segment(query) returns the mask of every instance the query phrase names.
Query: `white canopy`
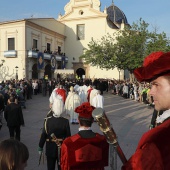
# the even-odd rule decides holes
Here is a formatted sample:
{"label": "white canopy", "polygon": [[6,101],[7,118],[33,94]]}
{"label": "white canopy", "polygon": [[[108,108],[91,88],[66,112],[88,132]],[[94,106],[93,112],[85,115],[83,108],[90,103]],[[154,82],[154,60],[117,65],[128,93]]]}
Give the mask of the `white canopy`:
{"label": "white canopy", "polygon": [[57,74],[74,74],[74,70],[72,69],[56,69],[54,73]]}

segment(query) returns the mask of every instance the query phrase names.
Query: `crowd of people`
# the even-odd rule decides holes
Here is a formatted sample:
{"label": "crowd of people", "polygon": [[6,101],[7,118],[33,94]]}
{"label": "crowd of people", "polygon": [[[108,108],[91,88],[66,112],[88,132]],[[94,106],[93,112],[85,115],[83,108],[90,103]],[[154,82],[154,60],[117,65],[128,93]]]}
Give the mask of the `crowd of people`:
{"label": "crowd of people", "polygon": [[110,87],[112,94],[118,95],[123,97],[127,99],[128,98],[129,98],[135,101],[141,102],[150,106],[154,106],[154,102],[152,97],[149,93],[149,92],[151,88],[151,84],[149,83],[144,82],[142,83],[136,81],[136,82],[123,81],[119,82],[113,82],[113,80],[110,84]]}
{"label": "crowd of people", "polygon": [[[170,127],[170,94],[170,69],[169,65],[170,57],[170,53],[156,52],[146,57],[144,61],[143,66],[134,70],[135,76],[138,82],[149,82],[147,83],[134,83],[109,81],[97,79],[92,82],[91,80],[81,81],[76,81],[64,80],[57,82],[54,80],[47,81],[42,81],[42,91],[44,97],[48,88],[49,92],[49,106],[51,110],[45,119],[43,128],[39,143],[38,152],[42,155],[44,145],[46,142],[47,170],[54,170],[57,162],[58,169],[67,170],[71,169],[90,170],[103,170],[108,164],[108,155],[109,145],[105,136],[99,134],[92,131],[91,126],[94,121],[92,114],[93,110],[98,107],[103,108],[104,104],[103,91],[113,90],[112,93],[141,102],[154,105],[154,110],[163,112],[155,118],[156,122],[155,127],[144,134],[139,142],[136,150],[129,160],[128,160],[123,163],[122,170],[151,170],[155,169],[160,170],[170,170],[170,143],[169,139]],[[19,140],[16,143],[14,139],[4,141],[0,143],[0,151],[10,153],[14,148],[19,150],[16,154],[17,158],[15,160],[12,156],[5,159],[4,155],[1,154],[0,167],[8,167],[5,169],[24,169],[29,156],[28,150],[26,146],[19,142],[20,138],[10,135],[13,133],[13,129],[9,126],[10,137]],[[3,94],[2,101],[6,96],[2,93],[7,84],[10,92],[7,102],[0,110],[4,110],[4,114],[8,124],[8,116],[11,112],[13,107],[7,107],[11,104],[17,104],[21,109],[21,105],[18,104],[18,98],[13,90],[17,91],[19,83],[15,81],[12,83],[5,83],[1,85],[1,94]],[[32,88],[32,94],[37,95],[40,89],[37,81],[33,81],[30,85]],[[79,132],[71,137],[70,124],[79,124]],[[21,121],[20,125],[24,124],[21,111],[17,108]],[[61,116],[65,111],[70,118],[69,120]],[[17,153],[22,152],[21,158]],[[22,168],[15,168],[15,166],[19,166]],[[22,85],[22,81],[20,81],[20,86]],[[12,161],[12,165],[8,163]]]}

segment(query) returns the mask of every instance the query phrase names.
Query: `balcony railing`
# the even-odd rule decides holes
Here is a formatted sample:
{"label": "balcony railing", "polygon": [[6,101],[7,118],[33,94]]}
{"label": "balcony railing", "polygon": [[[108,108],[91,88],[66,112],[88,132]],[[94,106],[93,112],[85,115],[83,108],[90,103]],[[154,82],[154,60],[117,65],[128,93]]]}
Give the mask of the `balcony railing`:
{"label": "balcony railing", "polygon": [[4,51],[4,57],[9,58],[13,58],[17,57],[17,51],[15,50],[11,50],[7,51]]}
{"label": "balcony railing", "polygon": [[28,57],[35,58],[37,58],[38,54],[38,52],[33,50],[29,50],[28,53]]}
{"label": "balcony railing", "polygon": [[[57,61],[62,61],[62,57],[65,57],[65,61],[68,62],[68,57],[60,55],[45,53],[44,54],[44,59],[49,60],[51,60],[51,55],[54,55],[55,56]],[[28,53],[28,57],[31,58],[37,58],[38,54],[38,52],[33,50],[29,50]]]}

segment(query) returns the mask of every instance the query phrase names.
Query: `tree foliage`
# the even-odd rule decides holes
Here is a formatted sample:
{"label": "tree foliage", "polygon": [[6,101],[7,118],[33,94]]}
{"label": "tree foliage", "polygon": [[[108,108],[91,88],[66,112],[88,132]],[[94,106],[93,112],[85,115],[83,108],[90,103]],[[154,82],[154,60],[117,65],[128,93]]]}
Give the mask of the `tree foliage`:
{"label": "tree foliage", "polygon": [[103,36],[100,41],[95,40],[91,39],[93,40],[88,44],[88,49],[86,49],[84,53],[84,54],[80,57],[84,59],[85,63],[100,67],[101,68],[112,69],[116,67],[119,69],[128,70],[132,73],[134,69],[141,66],[143,62],[144,58],[152,52],[157,51],[161,51],[166,52],[170,50],[170,42],[166,35],[166,33],[160,33],[158,34],[156,28],[154,31],[150,32],[148,30],[148,26],[150,25],[143,20],[141,19],[135,23],[133,23],[132,26],[127,26],[122,30],[118,31],[112,35],[106,34],[108,35]]}
{"label": "tree foliage", "polygon": [[101,40],[102,41],[96,41],[92,39],[92,40],[88,45],[88,49],[86,49],[84,54],[80,57],[84,59],[86,64],[91,64],[93,66],[98,66],[103,69],[104,68],[109,69],[113,69],[116,65],[116,57],[113,55],[115,51],[114,46],[114,41],[113,36],[112,38],[109,34],[107,35],[102,37]]}

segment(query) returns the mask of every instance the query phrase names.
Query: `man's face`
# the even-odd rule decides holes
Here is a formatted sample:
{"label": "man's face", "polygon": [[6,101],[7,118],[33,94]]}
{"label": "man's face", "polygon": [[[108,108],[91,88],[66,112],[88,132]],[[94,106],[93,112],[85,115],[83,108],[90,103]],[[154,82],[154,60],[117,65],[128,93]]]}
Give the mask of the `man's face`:
{"label": "man's face", "polygon": [[152,85],[151,89],[149,93],[152,97],[153,96],[155,107],[155,109],[159,111],[160,110],[165,110],[170,109],[170,82],[163,76],[161,76],[159,77],[150,83],[152,83]]}

